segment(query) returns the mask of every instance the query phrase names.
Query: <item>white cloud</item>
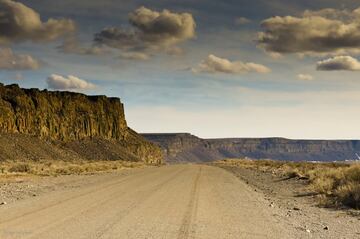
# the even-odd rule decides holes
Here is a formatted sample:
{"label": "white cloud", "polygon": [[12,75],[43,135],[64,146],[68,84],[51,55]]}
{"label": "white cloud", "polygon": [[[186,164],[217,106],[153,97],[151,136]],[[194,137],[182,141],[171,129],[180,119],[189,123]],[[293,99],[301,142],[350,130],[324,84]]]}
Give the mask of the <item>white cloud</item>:
{"label": "white cloud", "polygon": [[30,55],[16,54],[9,48],[3,48],[1,49],[0,50],[0,69],[9,70],[34,70],[39,69],[40,65],[39,61],[35,59],[31,56]]}
{"label": "white cloud", "polygon": [[264,30],[258,34],[258,40],[259,46],[268,52],[272,53],[285,54],[292,53],[314,55],[327,55],[350,54],[356,54],[360,53],[360,8],[353,11],[330,9],[325,9],[318,11],[306,11],[300,16],[288,16],[282,17],[278,16],[269,18],[263,21],[261,25]]}
{"label": "white cloud", "polygon": [[269,73],[271,70],[267,67],[263,65],[250,62],[249,63],[245,63],[240,61],[231,61],[227,59],[218,57],[214,55],[210,54],[207,58],[200,63],[197,67],[192,69],[194,73],[219,73],[236,74],[252,72],[261,73]]}
{"label": "white cloud", "polygon": [[75,25],[73,21],[68,19],[58,19],[58,20],[51,18],[46,22],[41,21],[39,13],[21,3],[10,0],[0,0],[0,43],[11,43],[27,41],[42,42],[52,41],[62,36],[75,30]]}
{"label": "white cloud", "polygon": [[350,56],[337,56],[321,61],[320,60],[317,64],[317,70],[324,71],[337,71],[341,70],[348,71],[360,71],[360,62],[356,59]]}
{"label": "white cloud", "polygon": [[132,27],[133,28],[128,29],[116,27],[109,27],[105,28],[100,32],[95,35],[94,43],[126,51],[143,51],[147,52],[152,51],[160,51],[171,52],[175,49],[178,51],[176,44],[186,41],[195,37],[195,32],[196,24],[193,16],[189,13],[175,13],[168,10],[163,10],[161,13],[144,7],[140,7],[133,12],[129,14],[129,21]]}
{"label": "white cloud", "polygon": [[315,78],[311,75],[307,74],[298,74],[297,77],[299,80],[310,81],[314,79]]}
{"label": "white cloud", "polygon": [[75,76],[70,75],[66,77],[60,75],[54,74],[53,74],[47,78],[47,83],[49,88],[61,90],[87,90],[96,88],[96,85],[93,84],[86,81]]}

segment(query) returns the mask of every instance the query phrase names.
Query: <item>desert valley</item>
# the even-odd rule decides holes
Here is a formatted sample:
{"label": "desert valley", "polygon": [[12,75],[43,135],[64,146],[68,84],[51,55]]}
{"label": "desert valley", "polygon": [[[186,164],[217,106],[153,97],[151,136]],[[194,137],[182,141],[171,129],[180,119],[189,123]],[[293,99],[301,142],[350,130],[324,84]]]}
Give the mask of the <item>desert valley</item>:
{"label": "desert valley", "polygon": [[161,0],[60,0],[0,0],[0,239],[271,239],[360,239],[360,82],[360,6],[358,0],[236,0],[203,0],[195,1]]}
{"label": "desert valley", "polygon": [[[294,141],[283,139],[218,139],[204,140],[186,133],[170,134],[138,134],[127,126],[123,106],[118,99],[101,96],[88,96],[76,93],[43,91],[35,89],[22,89],[15,85],[6,86],[2,85],[0,91],[1,122],[0,205],[0,230],[2,238],[60,238],[113,238],[123,235],[130,238],[155,238],[164,236],[170,238],[237,238],[240,234],[242,238],[355,238],[360,236],[359,192],[359,177],[360,167],[357,163],[345,162],[357,152],[358,141]],[[317,159],[324,162],[304,162],[301,157],[311,160]],[[92,225],[90,230],[82,231],[87,225]],[[270,160],[278,158],[284,161]]]}

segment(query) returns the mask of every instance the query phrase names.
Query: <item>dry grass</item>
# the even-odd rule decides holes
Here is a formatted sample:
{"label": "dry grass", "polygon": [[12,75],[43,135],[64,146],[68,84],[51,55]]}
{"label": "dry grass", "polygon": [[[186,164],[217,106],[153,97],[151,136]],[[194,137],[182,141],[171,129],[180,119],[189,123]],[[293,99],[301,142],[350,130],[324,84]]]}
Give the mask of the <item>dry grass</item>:
{"label": "dry grass", "polygon": [[114,171],[123,169],[128,168],[136,168],[145,166],[140,162],[116,161],[87,161],[83,160],[65,161],[51,160],[53,161],[28,161],[24,162],[18,161],[6,161],[0,162],[0,177],[6,177],[26,175],[49,176],[67,175],[74,174],[86,174],[100,172]]}
{"label": "dry grass", "polygon": [[320,204],[324,206],[348,206],[356,209],[360,209],[360,164],[330,163],[291,162],[267,160],[230,159],[218,161],[215,163],[229,166],[233,166],[258,170],[264,172],[270,172],[282,177],[293,178],[299,178],[308,180],[311,189],[318,194]]}

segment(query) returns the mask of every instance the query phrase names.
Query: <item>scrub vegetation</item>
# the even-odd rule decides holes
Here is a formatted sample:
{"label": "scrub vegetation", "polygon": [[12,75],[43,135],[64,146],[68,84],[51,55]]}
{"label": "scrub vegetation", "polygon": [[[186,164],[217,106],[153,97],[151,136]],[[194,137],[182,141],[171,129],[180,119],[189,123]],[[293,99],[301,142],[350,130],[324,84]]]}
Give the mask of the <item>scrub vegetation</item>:
{"label": "scrub vegetation", "polygon": [[360,164],[354,163],[323,163],[301,162],[290,162],[270,160],[229,159],[217,161],[216,164],[252,169],[271,173],[286,178],[296,178],[307,181],[310,189],[318,196],[320,205],[328,207],[343,207],[343,206],[360,209]]}

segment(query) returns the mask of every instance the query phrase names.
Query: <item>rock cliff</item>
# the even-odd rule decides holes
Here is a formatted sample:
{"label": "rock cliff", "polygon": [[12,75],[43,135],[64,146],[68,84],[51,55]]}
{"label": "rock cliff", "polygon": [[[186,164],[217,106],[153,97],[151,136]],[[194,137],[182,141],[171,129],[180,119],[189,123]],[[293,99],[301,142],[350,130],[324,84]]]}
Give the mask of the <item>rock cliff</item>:
{"label": "rock cliff", "polygon": [[160,145],[163,149],[167,162],[187,162],[185,161],[200,162],[209,161],[226,158],[231,158],[248,157],[258,159],[273,159],[299,161],[303,160],[312,161],[330,161],[353,160],[357,158],[355,153],[360,153],[360,141],[356,140],[293,140],[281,138],[243,138],[221,139],[202,139],[187,133],[181,133],[177,134],[143,134],[144,137],[151,141]]}
{"label": "rock cliff", "polygon": [[[49,141],[61,146],[63,150],[70,149],[82,157],[89,158],[109,159],[108,155],[107,148],[113,148],[113,153],[111,159],[123,159],[140,160],[149,163],[159,164],[162,160],[162,154],[160,149],[155,145],[149,142],[128,127],[125,118],[123,105],[118,98],[109,98],[105,96],[87,96],[83,94],[68,92],[52,92],[45,90],[41,91],[37,89],[23,89],[16,85],[5,86],[0,83],[0,133],[3,135],[15,134],[17,138],[26,135],[45,141]],[[103,145],[103,150],[91,148],[97,145]],[[93,150],[98,150],[95,155],[90,154]]]}

